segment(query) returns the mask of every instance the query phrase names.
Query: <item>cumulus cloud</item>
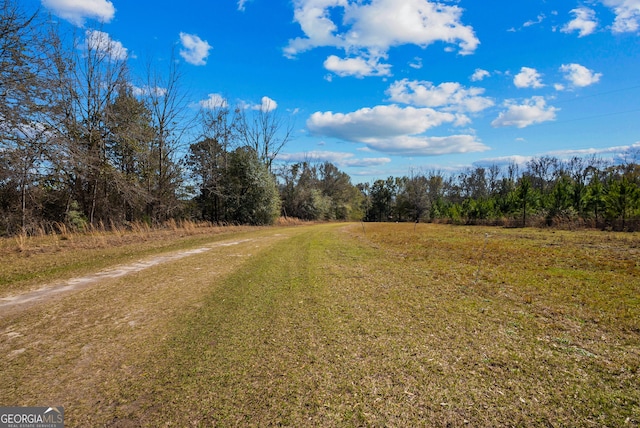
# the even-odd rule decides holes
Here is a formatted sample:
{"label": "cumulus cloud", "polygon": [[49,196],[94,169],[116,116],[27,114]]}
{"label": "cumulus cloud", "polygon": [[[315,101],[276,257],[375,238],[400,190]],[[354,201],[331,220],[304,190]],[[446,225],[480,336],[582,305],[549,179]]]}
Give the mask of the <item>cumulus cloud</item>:
{"label": "cumulus cloud", "polygon": [[387,157],[369,158],[356,158],[353,153],[344,152],[322,151],[308,151],[310,152],[288,153],[279,154],[276,160],[288,162],[330,162],[339,167],[367,167],[378,166],[390,163],[391,159]]}
{"label": "cumulus cloud", "polygon": [[562,65],[559,70],[565,74],[565,79],[569,81],[574,87],[584,87],[589,86],[598,82],[602,76],[602,73],[596,73],[586,67],[579,64],[574,63]]}
{"label": "cumulus cloud", "polygon": [[460,83],[450,82],[445,82],[435,86],[432,82],[424,81],[411,81],[407,79],[394,82],[386,92],[390,97],[390,101],[424,107],[441,108],[444,110],[461,113],[468,112],[476,113],[486,109],[494,105],[494,101],[490,98],[482,96],[485,92],[484,88],[479,88],[475,87],[467,88],[463,87]]}
{"label": "cumulus cloud", "polygon": [[435,42],[439,41],[458,46],[461,54],[468,54],[474,52],[479,43],[472,28],[461,23],[462,9],[456,6],[449,6],[424,0],[374,0],[369,4],[365,4],[352,2],[345,12],[345,23],[353,23],[351,30],[347,34],[346,39],[350,46],[360,46],[385,48],[405,44],[414,44],[422,46],[427,46]]}
{"label": "cumulus cloud", "polygon": [[[291,57],[317,47],[333,47],[344,50],[352,56],[362,56],[365,63],[376,62],[381,58],[386,58],[386,54],[391,47],[409,44],[425,47],[437,42],[443,42],[458,47],[460,54],[472,54],[480,43],[471,27],[461,23],[462,9],[458,6],[432,2],[428,0],[373,0],[368,3],[352,0],[294,0],[294,19],[300,26],[305,36],[289,40],[289,45],[283,50],[286,56]],[[341,22],[335,22],[339,10],[343,11]],[[336,62],[334,58],[328,65],[347,65]],[[342,68],[342,75],[348,75],[348,69]],[[365,64],[361,62],[358,71]]]}
{"label": "cumulus cloud", "polygon": [[212,48],[207,41],[202,40],[199,36],[180,32],[180,41],[182,48],[179,53],[187,63],[198,66],[206,65],[206,60],[209,55],[209,52]]}
{"label": "cumulus cloud", "polygon": [[262,96],[261,103],[256,105],[252,106],[252,109],[257,110],[259,110],[263,112],[269,112],[277,109],[278,105],[276,101],[266,96]]}
{"label": "cumulus cloud", "polygon": [[492,127],[501,127],[514,126],[519,128],[523,128],[535,124],[555,120],[556,114],[559,109],[551,106],[547,106],[544,98],[539,96],[535,96],[519,104],[512,100],[505,101],[506,111],[500,113],[498,117],[492,123]]}
{"label": "cumulus cloud", "polygon": [[639,30],[640,26],[640,1],[636,0],[601,0],[603,4],[611,8],[616,15],[612,28],[613,33],[635,32]]}
{"label": "cumulus cloud", "polygon": [[324,63],[324,68],[342,77],[349,76],[354,76],[358,78],[362,78],[368,76],[387,76],[391,74],[390,71],[391,65],[387,64],[382,64],[379,62],[379,58],[373,58],[368,60],[362,57],[342,59],[334,55],[330,55]]}
{"label": "cumulus cloud", "polygon": [[77,26],[82,27],[87,19],[95,19],[101,22],[106,23],[111,21],[115,15],[115,8],[110,0],[42,0],[42,5],[51,10],[53,14],[66,20]]}
{"label": "cumulus cloud", "polygon": [[85,33],[85,47],[87,50],[96,51],[114,60],[125,60],[128,55],[128,51],[121,42],[113,40],[108,33],[96,30],[87,30]]}
{"label": "cumulus cloud", "polygon": [[423,133],[429,129],[455,120],[455,114],[439,112],[433,109],[408,107],[402,108],[396,105],[385,105],[371,108],[364,108],[348,114],[328,112],[316,112],[307,120],[307,126],[312,133],[357,142],[366,142],[381,138],[394,137],[400,135],[411,135]]}
{"label": "cumulus cloud", "polygon": [[396,105],[370,107],[364,108],[348,114],[328,112],[315,112],[307,121],[307,127],[314,134],[355,142],[364,143],[371,149],[391,154],[425,156],[449,153],[459,153],[480,151],[488,149],[472,135],[460,135],[441,137],[435,137],[422,135],[429,129],[447,123],[451,123],[457,121],[457,116],[451,113],[437,111],[430,108],[400,107]]}
{"label": "cumulus cloud", "polygon": [[490,72],[486,70],[478,68],[474,71],[474,72],[470,78],[473,82],[481,81],[490,76]]}
{"label": "cumulus cloud", "polygon": [[520,72],[514,77],[514,83],[516,87],[521,88],[540,88],[544,86],[541,80],[541,75],[536,69],[528,67],[522,67]]}
{"label": "cumulus cloud", "polygon": [[561,31],[565,33],[570,33],[574,31],[578,31],[578,36],[583,37],[593,33],[598,25],[598,20],[597,22],[595,11],[586,7],[581,7],[571,10],[571,12],[575,18],[561,28]]}
{"label": "cumulus cloud", "polygon": [[260,103],[250,103],[242,101],[239,103],[239,107],[243,109],[249,110],[253,110],[265,112],[265,113],[273,111],[277,109],[278,105],[276,101],[267,96],[262,96]]}
{"label": "cumulus cloud", "polygon": [[198,104],[201,108],[211,110],[219,108],[223,108],[228,106],[228,100],[221,95],[217,93],[209,94],[207,99],[199,101]]}

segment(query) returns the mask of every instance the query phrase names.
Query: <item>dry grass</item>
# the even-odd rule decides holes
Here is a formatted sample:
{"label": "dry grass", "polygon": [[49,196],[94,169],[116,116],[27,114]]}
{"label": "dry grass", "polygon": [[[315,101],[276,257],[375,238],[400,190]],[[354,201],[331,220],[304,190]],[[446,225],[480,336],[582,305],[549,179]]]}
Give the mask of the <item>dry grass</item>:
{"label": "dry grass", "polygon": [[279,226],[290,226],[309,225],[315,223],[313,222],[303,220],[293,217],[279,217],[276,221],[276,225]]}
{"label": "dry grass", "polygon": [[101,426],[117,422],[117,414],[128,405],[125,397],[145,392],[134,385],[126,390],[121,387],[128,383],[144,385],[156,362],[156,353],[161,351],[174,327],[170,322],[202,305],[202,300],[221,278],[241,267],[248,257],[269,247],[274,240],[284,239],[284,235],[254,228],[250,238],[237,239],[243,234],[238,233],[223,240],[216,236],[208,240],[209,251],[141,271],[126,277],[104,280],[79,292],[52,299],[43,304],[0,315],[0,394],[0,403],[24,406],[57,403],[65,407],[66,426]]}
{"label": "dry grass", "polygon": [[88,227],[84,233],[70,232],[63,223],[56,226],[57,233],[32,236],[21,234],[13,238],[0,238],[0,296],[17,293],[36,288],[44,282],[58,281],[92,272],[110,266],[131,261],[144,256],[197,245],[201,242],[208,242],[214,237],[222,237],[253,229],[246,227],[220,227],[189,222],[176,223],[172,222],[163,227],[152,229],[145,223],[133,223],[129,230],[114,228],[107,230],[103,227]]}
{"label": "dry grass", "polygon": [[[0,402],[23,405],[44,402],[64,405],[70,426],[462,426],[638,426],[640,422],[640,294],[639,235],[592,232],[558,232],[528,229],[469,228],[435,225],[371,224],[343,226],[329,225],[262,230],[241,246],[225,247],[81,292],[50,306],[0,320],[0,355],[4,382],[0,388]],[[42,372],[52,381],[42,385]]]}

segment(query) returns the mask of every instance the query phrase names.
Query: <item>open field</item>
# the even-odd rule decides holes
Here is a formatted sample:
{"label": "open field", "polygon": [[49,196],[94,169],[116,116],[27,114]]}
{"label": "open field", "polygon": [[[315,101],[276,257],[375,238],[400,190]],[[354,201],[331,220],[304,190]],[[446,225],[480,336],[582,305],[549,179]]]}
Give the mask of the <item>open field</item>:
{"label": "open field", "polygon": [[[54,295],[42,301],[0,311],[0,405],[63,405],[67,426],[449,426],[640,426],[640,235],[586,231],[574,232],[528,229],[471,228],[424,224],[328,224],[307,226],[219,231],[139,243],[103,244],[91,249],[71,246],[55,250],[27,251],[27,243],[5,243],[0,256],[0,299],[78,277],[98,278],[83,288]],[[90,274],[167,255],[179,255],[120,276]]]}

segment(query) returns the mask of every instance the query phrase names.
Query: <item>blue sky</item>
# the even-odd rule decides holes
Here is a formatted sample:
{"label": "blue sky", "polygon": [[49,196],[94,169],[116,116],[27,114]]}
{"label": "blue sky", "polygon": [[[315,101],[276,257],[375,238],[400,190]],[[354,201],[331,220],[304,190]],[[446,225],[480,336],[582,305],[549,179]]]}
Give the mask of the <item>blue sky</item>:
{"label": "blue sky", "polygon": [[640,149],[640,0],[486,0],[454,0],[437,2],[426,0],[188,0],[181,2],[157,0],[27,0],[58,17],[62,25],[79,29],[81,34],[91,29],[104,32],[112,43],[129,56],[131,69],[142,71],[150,58],[159,63],[168,61],[173,48],[181,65],[193,114],[209,100],[226,99],[229,104],[251,108],[264,103],[294,123],[293,138],[280,154],[280,160],[292,162],[302,160],[331,161],[358,182],[434,169],[449,171],[486,164],[525,161],[532,156],[551,155],[561,157],[595,154],[604,158],[624,157]]}

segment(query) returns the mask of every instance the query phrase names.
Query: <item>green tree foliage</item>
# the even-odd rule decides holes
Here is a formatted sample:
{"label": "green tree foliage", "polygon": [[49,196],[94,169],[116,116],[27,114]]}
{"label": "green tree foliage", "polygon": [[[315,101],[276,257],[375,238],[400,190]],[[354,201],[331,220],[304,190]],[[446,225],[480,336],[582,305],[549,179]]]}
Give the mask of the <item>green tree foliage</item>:
{"label": "green tree foliage", "polygon": [[229,222],[235,223],[257,225],[268,225],[273,223],[280,213],[280,200],[275,178],[269,171],[267,166],[262,162],[253,148],[244,146],[229,153],[228,169],[223,179],[224,194],[226,205],[227,218]]}
{"label": "green tree foliage", "polygon": [[201,112],[201,121],[203,128],[203,138],[199,141],[190,145],[189,151],[186,162],[192,173],[192,177],[195,181],[200,193],[196,198],[197,205],[200,211],[202,219],[213,222],[220,223],[226,221],[225,192],[223,179],[227,173],[228,163],[228,155],[230,148],[234,146],[238,138],[237,133],[238,127],[237,110],[233,112],[222,99],[219,104]]}
{"label": "green tree foliage", "polygon": [[612,174],[609,178],[608,186],[604,198],[606,205],[606,215],[611,220],[618,220],[620,223],[620,228],[623,230],[627,229],[630,218],[637,218],[640,207],[640,189],[636,172],[638,169],[636,165],[632,171],[625,172],[616,177],[616,174]]}
{"label": "green tree foliage", "polygon": [[189,153],[187,159],[187,164],[190,168],[192,172],[200,193],[196,198],[201,214],[201,219],[209,221],[219,223],[224,220],[224,196],[223,179],[226,173],[228,154],[216,139],[206,138],[190,145]]}
{"label": "green tree foliage", "polygon": [[601,217],[606,205],[605,192],[605,186],[601,178],[601,173],[595,167],[591,171],[591,177],[590,181],[586,187],[582,201],[582,204],[588,212],[593,212],[595,224],[596,226],[600,224]]}
{"label": "green tree foliage", "polygon": [[280,191],[282,199],[282,209],[285,217],[293,217],[305,220],[316,220],[321,219],[324,214],[321,209],[316,203],[316,199],[313,192],[316,187],[316,173],[314,168],[307,162],[303,162],[283,167],[279,175],[282,182],[280,187]]}
{"label": "green tree foliage", "polygon": [[565,218],[570,219],[579,207],[581,205],[575,206],[574,192],[575,184],[572,179],[567,174],[562,174],[555,182],[551,190],[547,203],[548,209],[547,220],[549,224],[552,224],[554,218]]}
{"label": "green tree foliage", "polygon": [[366,219],[370,221],[415,221],[417,216],[418,220],[474,224],[479,223],[513,225],[595,226],[623,230],[640,230],[640,166],[635,163],[613,166],[595,158],[586,159],[574,158],[564,161],[550,157],[531,160],[520,174],[518,165],[511,164],[503,171],[497,167],[469,169],[454,176],[447,176],[439,172],[433,172],[394,179],[380,180],[358,186],[366,200],[367,214]]}
{"label": "green tree foliage", "polygon": [[369,194],[369,199],[370,203],[366,218],[370,221],[395,221],[394,216],[393,216],[396,200],[396,182],[394,177],[390,177],[386,180],[376,180],[371,187]]}
{"label": "green tree foliage", "polygon": [[279,174],[281,182],[280,189],[282,200],[283,215],[298,218],[305,220],[358,220],[362,218],[362,196],[356,187],[351,184],[350,177],[330,162],[326,162],[316,165],[306,162],[283,166]]}

